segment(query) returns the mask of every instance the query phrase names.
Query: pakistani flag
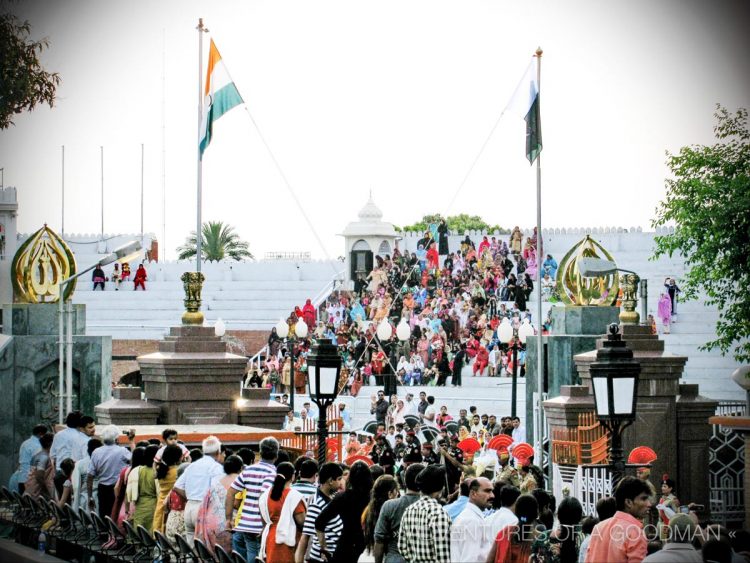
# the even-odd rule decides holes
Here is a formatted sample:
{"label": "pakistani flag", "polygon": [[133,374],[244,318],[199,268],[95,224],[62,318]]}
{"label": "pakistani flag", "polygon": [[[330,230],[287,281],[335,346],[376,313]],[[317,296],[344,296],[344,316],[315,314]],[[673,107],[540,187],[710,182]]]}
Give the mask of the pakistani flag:
{"label": "pakistani flag", "polygon": [[535,161],[542,149],[542,142],[540,112],[540,101],[538,75],[538,57],[534,57],[517,87],[506,109],[524,118],[526,122],[526,154],[530,164]]}
{"label": "pakistani flag", "polygon": [[213,40],[211,40],[205,89],[204,105],[201,128],[200,151],[201,157],[211,141],[213,124],[224,114],[239,104],[244,103],[225,66]]}

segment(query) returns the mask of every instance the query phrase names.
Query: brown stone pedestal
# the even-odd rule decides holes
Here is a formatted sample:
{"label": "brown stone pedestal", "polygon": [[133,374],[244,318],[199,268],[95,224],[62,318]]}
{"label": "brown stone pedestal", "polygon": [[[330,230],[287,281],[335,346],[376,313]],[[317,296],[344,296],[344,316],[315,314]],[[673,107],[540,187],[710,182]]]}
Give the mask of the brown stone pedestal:
{"label": "brown stone pedestal", "polygon": [[[680,386],[680,379],[688,358],[664,352],[664,342],[650,332],[650,327],[635,325],[620,325],[622,336],[640,364],[641,370],[638,387],[637,416],[635,423],[623,432],[623,448],[626,455],[634,448],[642,445],[651,447],[659,457],[652,465],[652,481],[656,483],[665,472],[677,482],[681,496],[699,504],[708,505],[708,444],[712,429],[705,421],[715,410],[717,402],[699,396],[697,386]],[[596,351],[575,355],[575,360],[583,385],[587,386],[591,395],[590,364],[596,360]],[[597,350],[602,346],[604,339],[599,339],[596,344]]]}
{"label": "brown stone pedestal", "polygon": [[237,401],[240,397],[240,391],[247,363],[247,358],[226,352],[226,343],[216,336],[212,327],[182,325],[171,328],[169,336],[159,343],[159,351],[138,357],[145,394],[150,404],[159,406],[161,410],[159,422],[163,424],[236,424],[238,420]]}
{"label": "brown stone pedestal", "polygon": [[118,386],[113,389],[113,398],[105,402],[95,406],[96,419],[99,425],[114,424],[124,429],[135,425],[156,424],[161,412],[160,407],[141,399],[141,389],[137,387]]}

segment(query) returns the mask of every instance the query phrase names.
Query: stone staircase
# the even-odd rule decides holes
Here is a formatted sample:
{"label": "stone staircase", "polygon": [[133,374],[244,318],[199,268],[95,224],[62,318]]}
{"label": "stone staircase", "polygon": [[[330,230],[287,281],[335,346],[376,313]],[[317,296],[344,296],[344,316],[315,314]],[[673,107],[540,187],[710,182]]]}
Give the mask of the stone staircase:
{"label": "stone staircase", "polygon": [[[324,294],[343,265],[339,262],[269,262],[214,263],[204,264],[203,312],[209,325],[221,317],[230,329],[267,331],[295,305],[302,305],[306,299]],[[195,268],[190,262],[148,264],[149,279],[146,292],[133,292],[132,282],[123,284],[117,293],[110,282],[104,292],[92,292],[90,280],[82,281],[75,293],[74,302],[87,304],[87,329],[89,335],[110,335],[115,339],[161,339],[168,327],[179,323],[183,308],[182,273]],[[701,393],[717,400],[736,398],[736,387],[728,378],[738,365],[730,356],[722,357],[718,351],[698,351],[699,346],[712,339],[718,314],[714,307],[707,307],[700,302],[678,303],[676,320],[670,335],[662,335],[666,344],[665,352],[689,356],[683,382],[701,384]],[[620,267],[636,271],[649,284],[648,312],[655,313],[666,276],[678,278],[685,273],[684,261],[678,256],[651,261],[655,233],[646,233],[636,230],[607,229],[592,231],[592,236],[611,252]],[[544,231],[544,252],[551,254],[558,260],[590,230],[586,229],[559,230]],[[403,248],[413,251],[417,239],[409,233],[405,233]],[[533,293],[528,306],[537,324],[536,306]],[[461,237],[450,236],[450,248],[457,248]],[[79,259],[79,264],[91,263],[97,259],[94,255]],[[481,233],[470,233],[473,240],[481,241]],[[543,318],[551,304],[543,302]],[[465,377],[465,389],[470,378]]]}
{"label": "stone staircase", "polygon": [[[435,406],[439,409],[441,405],[446,405],[450,414],[457,415],[460,409],[475,406],[480,414],[494,414],[499,417],[511,414],[511,377],[472,377],[472,366],[465,366],[462,372],[462,386],[458,388],[451,387],[451,377],[447,381],[446,387],[427,386],[398,386],[398,394],[401,399],[408,393],[413,393],[415,400],[419,401],[419,393],[423,391],[427,394],[435,397]],[[375,417],[370,414],[371,397],[383,387],[364,385],[356,397],[341,396],[336,400],[346,404],[352,418],[352,428],[360,428]],[[517,415],[523,418],[526,406],[526,388],[524,378],[518,378],[517,389]],[[310,398],[306,395],[295,395],[295,406],[296,410]]]}
{"label": "stone staircase", "polygon": [[[203,269],[206,279],[202,292],[203,305],[202,310],[209,325],[221,318],[229,329],[268,331],[296,305],[302,306],[307,298],[313,299],[324,294],[341,264],[337,262],[311,262],[307,263],[279,262],[241,263],[207,264]],[[161,339],[170,327],[179,324],[184,307],[183,285],[179,278],[183,272],[193,269],[194,265],[188,262],[148,265],[149,279],[146,283],[147,291],[134,291],[132,282],[123,282],[117,292],[112,282],[107,282],[105,291],[93,291],[89,280],[79,282],[73,301],[87,305],[87,332],[91,335],[110,335],[115,339]]]}

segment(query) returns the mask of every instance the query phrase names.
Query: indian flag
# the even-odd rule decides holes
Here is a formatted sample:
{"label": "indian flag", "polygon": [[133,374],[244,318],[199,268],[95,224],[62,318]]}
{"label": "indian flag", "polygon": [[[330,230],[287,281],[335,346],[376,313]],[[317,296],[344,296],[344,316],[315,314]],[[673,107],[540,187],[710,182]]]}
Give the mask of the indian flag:
{"label": "indian flag", "polygon": [[205,86],[205,95],[201,129],[200,151],[201,157],[211,141],[213,124],[223,115],[243,101],[222,60],[221,56],[212,38],[210,48],[206,81]]}
{"label": "indian flag", "polygon": [[540,115],[540,102],[538,74],[538,57],[534,57],[517,87],[506,109],[524,118],[526,122],[526,154],[530,164],[535,161],[542,149],[542,141]]}

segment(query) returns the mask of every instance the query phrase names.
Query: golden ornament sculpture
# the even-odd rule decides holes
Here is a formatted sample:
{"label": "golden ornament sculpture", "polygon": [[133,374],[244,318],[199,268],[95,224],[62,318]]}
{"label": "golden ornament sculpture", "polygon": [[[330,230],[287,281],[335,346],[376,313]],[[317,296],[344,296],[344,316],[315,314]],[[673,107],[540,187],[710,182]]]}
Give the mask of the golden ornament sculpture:
{"label": "golden ornament sculpture", "polygon": [[203,325],[204,315],[200,310],[202,285],[205,278],[201,272],[185,272],[181,277],[183,283],[185,294],[184,304],[186,309],[182,316],[182,323],[186,325]]}
{"label": "golden ornament sculpture", "polygon": [[640,282],[640,277],[634,273],[623,273],[620,277],[620,284],[623,290],[623,294],[621,304],[621,311],[619,318],[622,324],[633,325],[638,325],[640,320],[640,314],[636,311],[637,301],[637,292]]}
{"label": "golden ornament sculpture", "polygon": [[556,286],[557,293],[565,305],[586,306],[609,306],[614,305],[617,299],[619,290],[619,280],[616,272],[595,278],[583,277],[580,273],[578,266],[578,260],[582,258],[600,258],[614,262],[613,257],[602,245],[588,235],[571,248],[559,264]]}
{"label": "golden ornament sculpture", "polygon": [[[53,303],[59,300],[59,283],[75,274],[77,269],[74,255],[63,239],[46,225],[29,237],[27,241],[23,243],[14,256],[11,269],[11,274],[14,293],[14,303]],[[64,300],[68,300],[75,290],[76,279],[66,285],[64,292]]]}

